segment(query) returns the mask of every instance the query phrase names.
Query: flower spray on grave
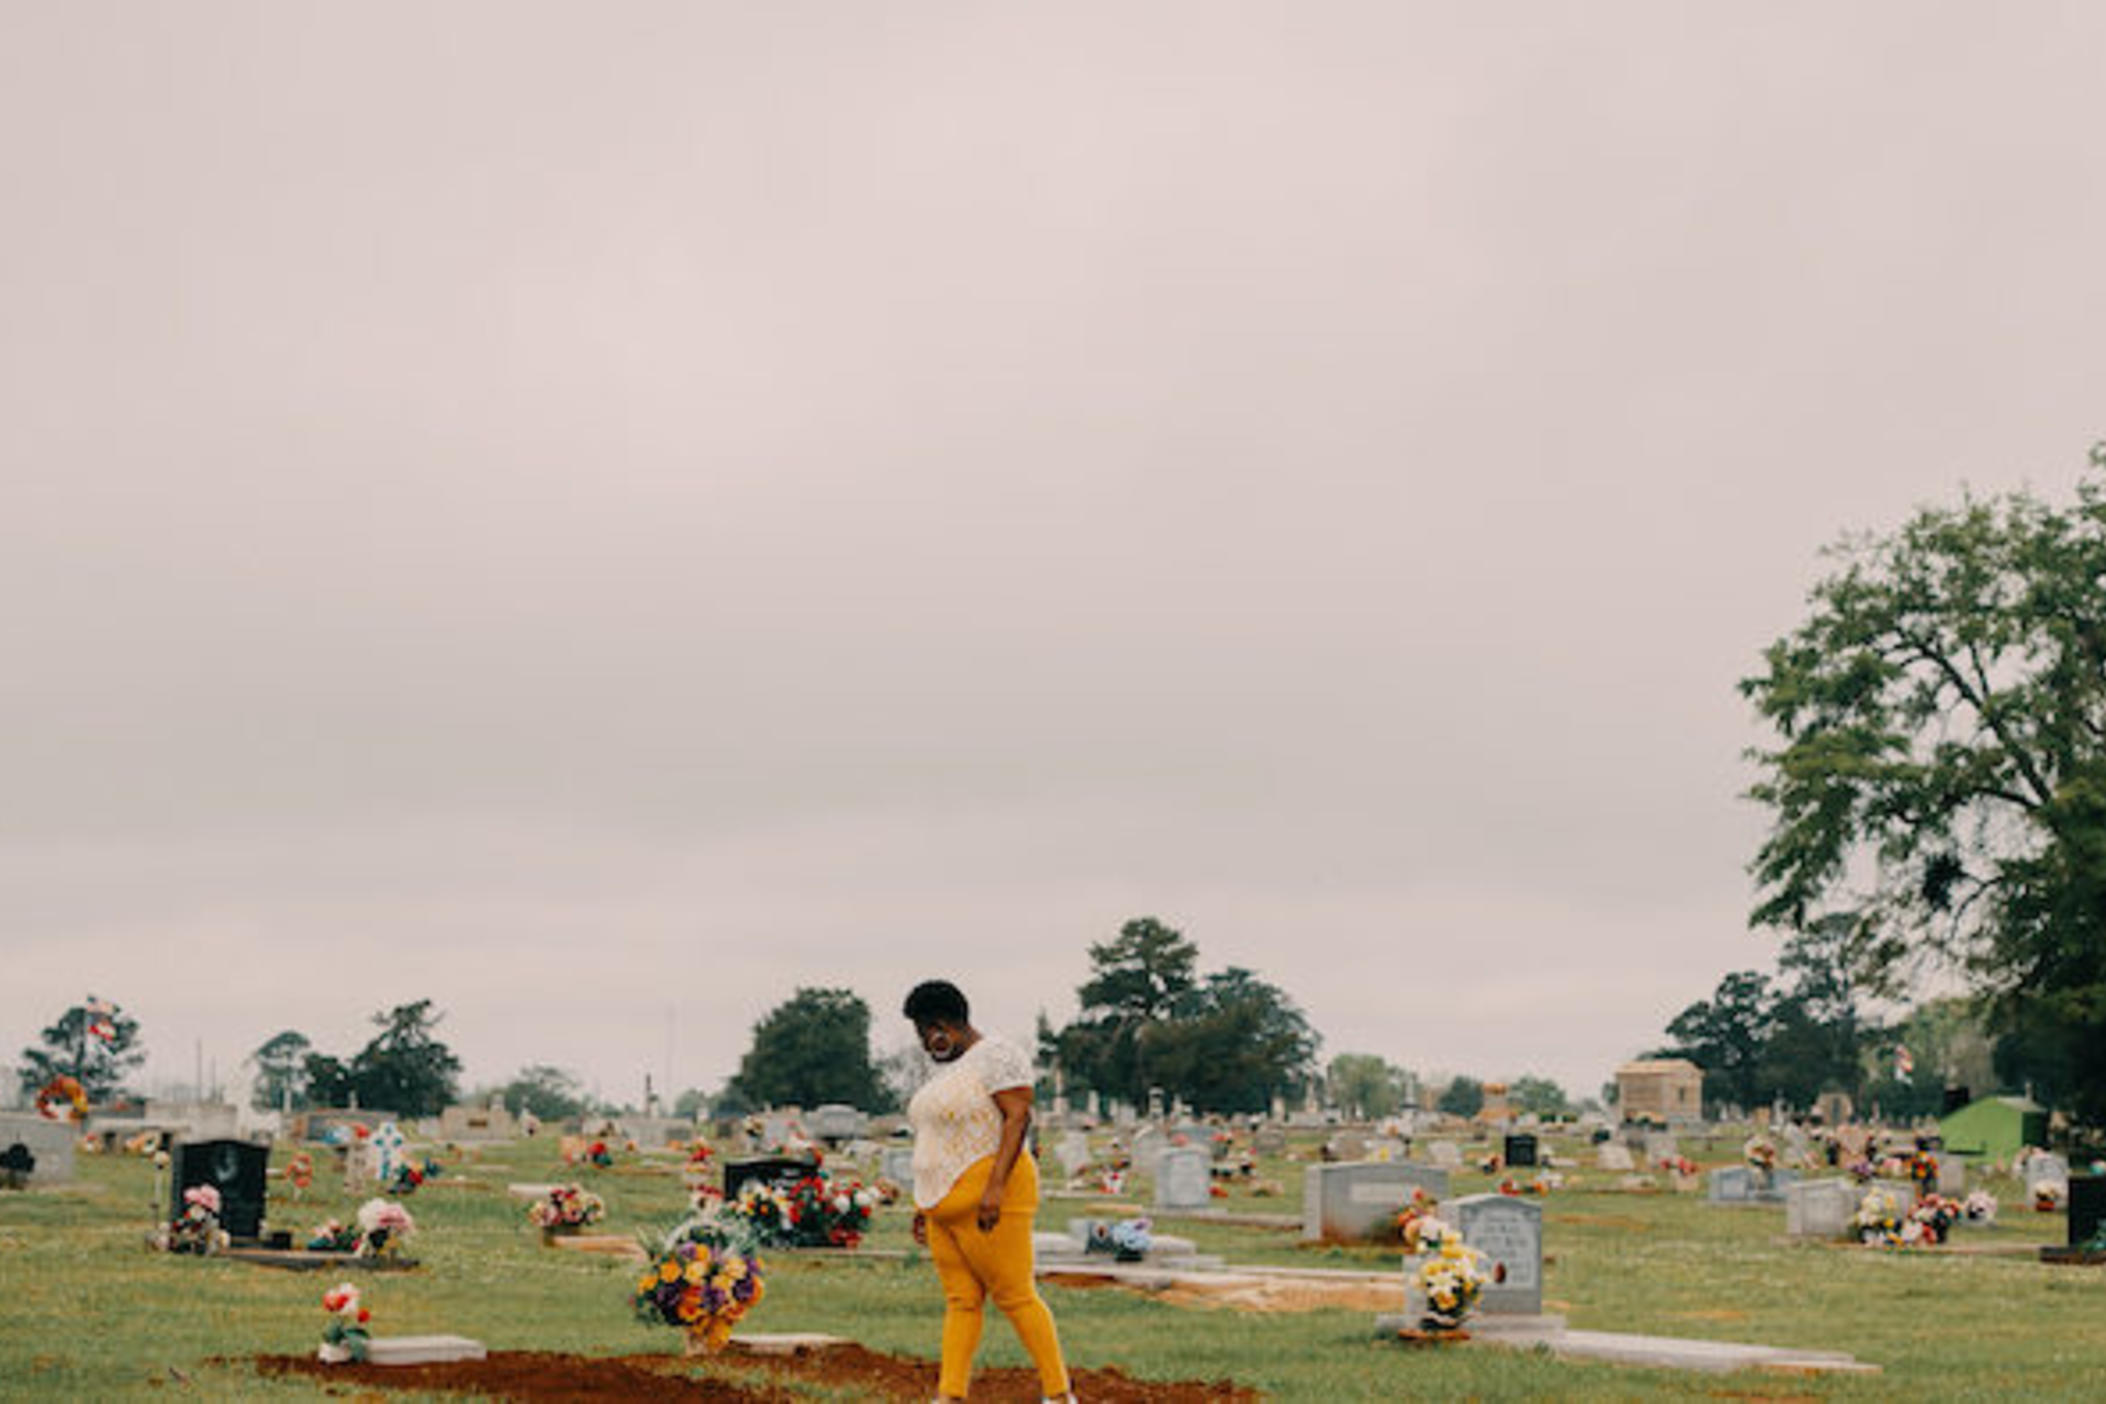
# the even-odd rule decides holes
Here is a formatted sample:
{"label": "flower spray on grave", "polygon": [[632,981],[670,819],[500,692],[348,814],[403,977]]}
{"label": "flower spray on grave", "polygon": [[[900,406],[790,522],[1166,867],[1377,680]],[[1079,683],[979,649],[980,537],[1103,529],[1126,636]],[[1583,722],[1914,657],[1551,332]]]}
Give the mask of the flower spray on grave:
{"label": "flower spray on grave", "polygon": [[855,1181],[839,1180],[823,1174],[809,1175],[785,1187],[751,1180],[741,1187],[740,1195],[724,1207],[724,1215],[742,1221],[754,1242],[761,1246],[828,1247],[856,1247],[867,1228],[878,1201],[877,1193]]}
{"label": "flower spray on grave", "polygon": [[1743,1147],[1743,1156],[1746,1163],[1754,1173],[1756,1182],[1766,1188],[1772,1184],[1778,1160],[1777,1146],[1765,1135],[1758,1133],[1747,1140]]}
{"label": "flower spray on grave", "polygon": [[764,1267],[747,1220],[721,1203],[682,1222],[655,1242],[640,1235],[650,1262],[637,1281],[631,1304],[638,1317],[648,1324],[671,1326],[684,1331],[686,1355],[708,1355],[722,1350],[736,1325],[764,1297]]}
{"label": "flower spray on grave", "polygon": [[541,1232],[544,1242],[560,1235],[572,1235],[604,1218],[606,1210],[604,1201],[596,1194],[574,1183],[551,1187],[548,1195],[529,1204],[526,1210],[528,1218]]}
{"label": "flower spray on grave", "polygon": [[1441,1220],[1428,1216],[1417,1222],[1415,1236],[1419,1251],[1405,1259],[1407,1299],[1418,1318],[1419,1339],[1466,1339],[1461,1327],[1474,1309],[1491,1277],[1484,1264],[1483,1254],[1465,1244],[1459,1230]]}
{"label": "flower spray on grave", "polygon": [[[1904,1208],[1896,1196],[1884,1190],[1874,1189],[1864,1195],[1852,1222],[1860,1242],[1869,1246],[1900,1246],[1912,1237],[1908,1234]],[[1921,1238],[1920,1226],[1913,1237]]]}
{"label": "flower spray on grave", "polygon": [[210,1185],[194,1185],[182,1191],[183,1206],[161,1238],[161,1246],[172,1252],[205,1255],[215,1253],[228,1246],[231,1240],[229,1234],[222,1229],[219,1217],[223,1205],[219,1189]]}
{"label": "flower spray on grave", "polygon": [[1138,1262],[1143,1260],[1152,1246],[1152,1225],[1149,1219],[1141,1217],[1119,1221],[1091,1223],[1084,1247],[1086,1253],[1097,1253],[1111,1256],[1116,1262]]}
{"label": "flower spray on grave", "polygon": [[360,1235],[354,1250],[362,1257],[378,1259],[399,1257],[416,1228],[412,1217],[402,1205],[385,1199],[376,1198],[365,1201],[356,1214],[356,1224]]}
{"label": "flower spray on grave", "polygon": [[1932,1193],[1921,1197],[1910,1209],[1904,1234],[1910,1224],[1917,1227],[1922,1242],[1940,1244],[1947,1241],[1952,1225],[1965,1217],[1965,1206],[1952,1198]]}
{"label": "flower spray on grave", "polygon": [[323,1294],[322,1305],[329,1318],[316,1356],[321,1362],[331,1364],[364,1362],[369,1356],[371,1338],[368,1324],[372,1313],[362,1305],[359,1290],[350,1282],[343,1282]]}

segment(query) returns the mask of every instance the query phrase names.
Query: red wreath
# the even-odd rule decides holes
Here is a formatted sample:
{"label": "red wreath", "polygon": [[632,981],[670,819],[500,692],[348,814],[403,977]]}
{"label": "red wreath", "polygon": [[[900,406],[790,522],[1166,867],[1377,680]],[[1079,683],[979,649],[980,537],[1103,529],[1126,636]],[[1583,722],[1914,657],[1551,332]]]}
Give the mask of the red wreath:
{"label": "red wreath", "polygon": [[57,1120],[59,1115],[53,1108],[56,1103],[65,1102],[70,1104],[69,1119],[76,1123],[84,1121],[89,1113],[89,1101],[85,1090],[77,1079],[69,1075],[60,1075],[53,1078],[38,1092],[35,1103],[38,1114],[46,1119]]}

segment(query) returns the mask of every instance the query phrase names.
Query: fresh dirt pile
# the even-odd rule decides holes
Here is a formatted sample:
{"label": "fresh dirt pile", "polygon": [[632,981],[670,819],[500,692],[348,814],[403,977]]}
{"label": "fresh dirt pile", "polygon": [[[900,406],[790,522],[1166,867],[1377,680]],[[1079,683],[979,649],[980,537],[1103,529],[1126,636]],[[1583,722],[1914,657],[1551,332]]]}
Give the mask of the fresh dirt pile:
{"label": "fresh dirt pile", "polygon": [[[704,1363],[673,1356],[588,1357],[546,1352],[493,1352],[484,1360],[413,1366],[325,1365],[310,1357],[259,1357],[255,1365],[263,1375],[301,1375],[340,1384],[419,1391],[476,1393],[493,1398],[551,1404],[619,1399],[649,1401],[723,1401],[727,1404],[787,1404],[803,1397],[790,1387],[805,1384],[852,1391],[855,1397],[892,1401],[925,1401],[935,1392],[936,1368],[933,1362],[879,1353],[851,1343],[789,1356],[724,1355]],[[1248,1404],[1261,1396],[1231,1382],[1136,1380],[1117,1368],[1072,1371],[1075,1394],[1096,1404]],[[975,1372],[975,1399],[1035,1401],[1041,1397],[1034,1371],[1010,1368]]]}

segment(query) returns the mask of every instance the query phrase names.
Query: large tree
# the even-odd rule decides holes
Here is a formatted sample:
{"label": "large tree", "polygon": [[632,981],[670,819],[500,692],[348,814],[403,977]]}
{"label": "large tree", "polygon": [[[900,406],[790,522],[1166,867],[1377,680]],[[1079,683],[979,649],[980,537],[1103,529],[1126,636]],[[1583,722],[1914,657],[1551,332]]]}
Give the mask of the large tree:
{"label": "large tree", "polygon": [[298,1031],[286,1030],[274,1035],[250,1054],[258,1073],[253,1092],[254,1105],[259,1108],[277,1109],[289,1106],[305,1106],[308,1088],[307,1063],[313,1050],[309,1039]]}
{"label": "large tree", "polygon": [[581,1115],[590,1107],[590,1096],[577,1076],[567,1070],[548,1065],[529,1065],[495,1092],[514,1112],[529,1112],[542,1121],[562,1121]]}
{"label": "large tree", "polygon": [[1200,1112],[1253,1112],[1265,1110],[1275,1094],[1284,1096],[1306,1084],[1319,1040],[1302,1013],[1284,992],[1244,968],[1231,967],[1209,976],[1178,999],[1167,1018],[1148,1029],[1145,1060],[1162,1086]]}
{"label": "large tree", "polygon": [[394,1007],[371,1018],[381,1031],[352,1059],[348,1068],[350,1087],[356,1091],[361,1105],[390,1110],[404,1117],[432,1116],[456,1099],[460,1060],[432,1032],[443,1016],[434,1012],[428,999]]}
{"label": "large tree", "polygon": [[1331,1059],[1324,1075],[1331,1103],[1351,1119],[1379,1119],[1395,1115],[1405,1104],[1411,1084],[1411,1074],[1377,1055],[1358,1053],[1341,1053]]}
{"label": "large tree", "polygon": [[1741,685],[1781,743],[1753,754],[1762,776],[1750,793],[1771,813],[1771,829],[1751,866],[1760,887],[1754,922],[1803,932],[1831,920],[1849,933],[1839,948],[1856,973],[1882,991],[1896,989],[1921,958],[1946,963],[1969,974],[2003,1034],[2041,1085],[2093,1120],[2106,1118],[2106,472],[2079,482],[2075,503],[2059,507],[2024,493],[1921,510],[1893,534],[1850,538],[1831,552],[1837,568],[1813,590],[1809,618],[1766,651],[1764,670]]}
{"label": "large tree", "polygon": [[1091,976],[1077,989],[1080,1016],[1059,1033],[1057,1044],[1063,1073],[1078,1083],[1137,1106],[1145,1105],[1150,1087],[1168,1086],[1149,1056],[1149,1042],[1180,1000],[1195,988],[1197,947],[1178,931],[1150,916],[1127,920],[1114,940],[1090,945]]}
{"label": "large tree", "polygon": [[874,1113],[889,1110],[893,1102],[870,1057],[871,1010],[862,998],[849,989],[800,987],[754,1026],[753,1041],[723,1099],[737,1109],[794,1105],[807,1108],[826,1103],[845,1103]]}
{"label": "large tree", "polygon": [[1700,1000],[1686,1007],[1668,1024],[1666,1032],[1675,1043],[1661,1051],[1662,1056],[1685,1058],[1704,1070],[1703,1099],[1712,1106],[1731,1105],[1746,1110],[1768,1103],[1768,1090],[1762,1075],[1762,1060],[1773,1028],[1774,1014],[1769,978],[1756,971],[1732,972],[1722,978],[1710,1000]]}
{"label": "large tree", "polygon": [[41,1046],[23,1049],[19,1080],[24,1095],[33,1096],[56,1076],[71,1076],[78,1080],[91,1102],[107,1101],[120,1092],[125,1078],[145,1060],[144,1050],[137,1045],[138,1025],[114,1005],[91,996],[82,1004],[70,1007],[40,1033]]}

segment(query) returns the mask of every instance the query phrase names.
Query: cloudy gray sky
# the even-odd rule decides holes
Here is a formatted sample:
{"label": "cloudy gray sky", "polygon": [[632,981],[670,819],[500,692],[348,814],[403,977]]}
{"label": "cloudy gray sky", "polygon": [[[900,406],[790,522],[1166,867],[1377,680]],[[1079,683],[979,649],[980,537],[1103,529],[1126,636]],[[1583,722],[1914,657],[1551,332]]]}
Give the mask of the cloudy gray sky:
{"label": "cloudy gray sky", "polygon": [[91,989],[138,1016],[160,1077],[188,1076],[198,1046],[223,1068],[285,1026],[348,1052],[376,1008],[430,995],[474,1081],[553,1061],[632,1097],[675,1021],[672,1081],[713,1085],[732,1069],[754,1019],[799,984],[850,984],[890,1017],[915,979],[954,976],[999,1029],[1070,1014],[1088,943],[1147,912],[1289,989],[1328,1041],[1428,1070],[1549,1074],[1587,1092],[1726,970],[1768,961],[1743,868],[1760,831],[1739,752],[1761,739],[1732,684],[1797,616],[1822,543],[1971,485],[2066,494],[2105,424],[2106,182],[2099,177],[2106,12],[2094,6],[1550,4],[235,4],[59,6],[0,0],[0,644],[1,1058]]}

